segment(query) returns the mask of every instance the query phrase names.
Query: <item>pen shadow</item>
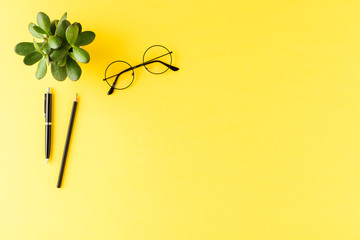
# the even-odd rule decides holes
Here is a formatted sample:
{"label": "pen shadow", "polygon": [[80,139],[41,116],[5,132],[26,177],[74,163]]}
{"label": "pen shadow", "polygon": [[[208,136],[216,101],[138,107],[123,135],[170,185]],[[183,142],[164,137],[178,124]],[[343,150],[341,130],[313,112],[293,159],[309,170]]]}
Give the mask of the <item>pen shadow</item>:
{"label": "pen shadow", "polygon": [[54,132],[55,134],[54,127],[54,122],[56,118],[54,108],[54,96],[57,94],[54,94],[55,90],[55,88],[51,88],[51,128],[50,145],[50,152],[49,163],[50,165],[53,161],[54,143],[53,145],[54,139]]}

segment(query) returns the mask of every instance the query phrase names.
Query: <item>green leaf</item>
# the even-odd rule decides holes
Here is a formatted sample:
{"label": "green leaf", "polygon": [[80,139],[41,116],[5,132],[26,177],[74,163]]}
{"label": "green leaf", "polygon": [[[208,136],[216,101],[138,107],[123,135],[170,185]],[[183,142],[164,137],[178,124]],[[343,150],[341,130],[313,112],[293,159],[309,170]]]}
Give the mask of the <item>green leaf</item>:
{"label": "green leaf", "polygon": [[75,56],[73,52],[69,52],[68,54],[73,60],[77,61],[77,58],[76,60]]}
{"label": "green leaf", "polygon": [[32,65],[39,61],[43,56],[39,52],[35,51],[33,52],[32,52],[28,54],[24,57],[24,61],[23,59],[24,64],[28,65]]}
{"label": "green leaf", "polygon": [[74,81],[78,80],[80,77],[82,72],[80,67],[77,63],[77,62],[72,59],[70,58],[72,57],[67,57],[66,67],[66,71],[69,78],[70,79]]}
{"label": "green leaf", "polygon": [[55,35],[61,38],[62,38],[63,41],[66,41],[65,35],[66,29],[67,29],[69,25],[70,27],[70,22],[66,20],[64,20],[60,22],[55,32]]}
{"label": "green leaf", "polygon": [[35,74],[37,79],[40,79],[44,77],[47,71],[47,69],[46,60],[44,56],[41,61],[39,63],[37,67],[36,74]]}
{"label": "green leaf", "polygon": [[60,19],[60,23],[61,22],[64,20],[66,20],[67,16],[67,15],[66,11]]}
{"label": "green leaf", "polygon": [[51,27],[50,19],[45,13],[41,12],[39,12],[37,16],[37,20],[38,24],[42,29],[46,31],[47,34],[50,35],[50,25]]}
{"label": "green leaf", "polygon": [[78,26],[79,30],[78,34],[79,33],[80,34],[82,30],[82,25],[80,23],[77,22],[73,23],[73,24]]}
{"label": "green leaf", "polygon": [[64,67],[66,63],[67,56],[63,57],[62,59],[58,60],[58,66],[60,67]]}
{"label": "green leaf", "polygon": [[48,41],[45,41],[42,46],[42,52],[46,54],[47,55],[49,55],[51,51],[50,47],[48,43]]}
{"label": "green leaf", "polygon": [[50,29],[51,35],[54,35],[56,30],[56,28],[58,24],[59,20],[53,20],[51,23]]}
{"label": "green leaf", "polygon": [[33,36],[40,39],[44,39],[44,38],[43,34],[41,34],[34,30],[34,26],[37,26],[33,23],[30,23],[28,27],[28,29],[32,36]]}
{"label": "green leaf", "polygon": [[[33,43],[29,42],[21,42],[16,45],[14,51],[15,49],[15,52],[19,55],[24,56],[30,53],[35,51],[35,47],[34,47]],[[41,44],[40,45],[41,47]]]}
{"label": "green leaf", "polygon": [[81,32],[78,37],[75,43],[76,46],[82,46],[90,44],[95,38],[95,33],[91,31],[83,31],[85,32]]}
{"label": "green leaf", "polygon": [[37,40],[33,39],[33,45],[36,51],[37,51],[41,54],[44,55],[44,54],[40,47],[36,41]]}
{"label": "green leaf", "polygon": [[65,80],[67,76],[66,71],[66,67],[59,67],[57,63],[53,62],[51,64],[51,71],[53,76],[56,80],[61,81]]}
{"label": "green leaf", "polygon": [[66,30],[66,34],[65,32],[66,38],[67,40],[70,45],[73,45],[75,42],[77,38],[79,31],[79,27],[75,24],[70,25]]}
{"label": "green leaf", "polygon": [[48,33],[41,28],[35,25],[34,24],[33,28],[35,32],[38,32],[36,33],[43,35],[41,34],[46,34]]}
{"label": "green leaf", "polygon": [[48,41],[50,48],[55,49],[57,49],[61,47],[61,42],[62,44],[61,38],[56,36],[50,36]]}
{"label": "green leaf", "polygon": [[88,63],[90,61],[90,57],[89,53],[85,50],[75,46],[73,48],[73,52],[76,59],[78,61],[82,63]]}
{"label": "green leaf", "polygon": [[53,61],[57,61],[64,57],[66,56],[64,55],[66,55],[68,51],[68,47],[67,46],[63,46],[60,48],[52,51],[49,56],[50,56],[50,60]]}

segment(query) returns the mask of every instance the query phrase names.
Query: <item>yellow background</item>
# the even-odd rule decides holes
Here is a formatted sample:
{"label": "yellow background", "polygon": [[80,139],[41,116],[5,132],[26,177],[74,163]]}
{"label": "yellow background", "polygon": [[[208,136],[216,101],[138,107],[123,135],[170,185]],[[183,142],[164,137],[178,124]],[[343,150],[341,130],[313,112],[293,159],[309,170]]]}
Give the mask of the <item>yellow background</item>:
{"label": "yellow background", "polygon": [[[79,240],[117,239],[130,240],[224,240],[334,239],[339,240],[360,239],[360,149],[360,2],[356,0],[322,0],[182,1],[107,0],[95,1],[25,1],[1,0],[0,80],[0,240]],[[80,22],[85,30],[96,32],[95,42],[83,48],[90,52],[91,63],[81,65],[83,73],[79,81],[56,82],[49,72],[42,81],[35,78],[35,66],[29,67],[22,64],[22,58],[14,53],[14,46],[19,42],[33,40],[27,29],[28,22],[35,22],[38,11],[46,12],[52,19],[59,18],[66,10],[70,22]],[[174,52],[174,65],[180,68],[180,72],[168,72],[162,75],[151,75],[143,69],[136,69],[136,83],[129,89],[107,96],[108,87],[102,80],[105,68],[112,61],[121,59],[134,64],[140,63],[144,50],[152,44],[163,44]],[[51,161],[47,166],[44,157],[43,95],[48,86],[53,89],[54,113]],[[56,186],[73,99],[77,91],[80,97],[62,188]]]}

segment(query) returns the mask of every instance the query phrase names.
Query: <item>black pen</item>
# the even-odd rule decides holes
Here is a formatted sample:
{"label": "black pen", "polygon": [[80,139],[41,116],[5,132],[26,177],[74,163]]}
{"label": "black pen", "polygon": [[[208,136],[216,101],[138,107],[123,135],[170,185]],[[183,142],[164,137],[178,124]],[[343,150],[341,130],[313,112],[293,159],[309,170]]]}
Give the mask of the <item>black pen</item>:
{"label": "black pen", "polygon": [[51,137],[51,132],[52,104],[52,94],[50,93],[50,89],[49,87],[46,94],[45,92],[44,101],[44,107],[45,127],[45,156],[47,163],[48,163],[50,155]]}
{"label": "black pen", "polygon": [[58,188],[62,187],[61,186],[63,176],[66,160],[68,149],[70,141],[71,134],[73,126],[76,109],[78,100],[78,94],[76,94],[74,101],[69,125],[68,130],[66,141],[65,145],[64,150],[61,167],[58,180],[57,187]]}

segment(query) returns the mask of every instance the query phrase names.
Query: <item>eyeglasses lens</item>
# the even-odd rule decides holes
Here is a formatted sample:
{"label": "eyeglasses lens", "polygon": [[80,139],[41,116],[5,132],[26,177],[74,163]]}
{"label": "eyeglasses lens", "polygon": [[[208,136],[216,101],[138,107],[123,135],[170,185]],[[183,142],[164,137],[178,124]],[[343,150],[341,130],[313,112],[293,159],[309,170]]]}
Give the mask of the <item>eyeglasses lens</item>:
{"label": "eyeglasses lens", "polygon": [[172,57],[169,51],[169,50],[162,46],[158,45],[154,45],[147,49],[145,53],[144,54],[143,59],[145,66],[146,69],[150,72],[154,74],[160,74],[165,72],[170,68],[167,66],[171,65],[172,61]]}
{"label": "eyeglasses lens", "polygon": [[[114,85],[115,90],[116,89],[122,89],[126,88],[131,85],[134,79],[133,70],[129,64],[123,61],[116,61],[109,65],[106,71],[105,76],[107,82],[110,87]],[[114,84],[115,81],[115,86]]]}

